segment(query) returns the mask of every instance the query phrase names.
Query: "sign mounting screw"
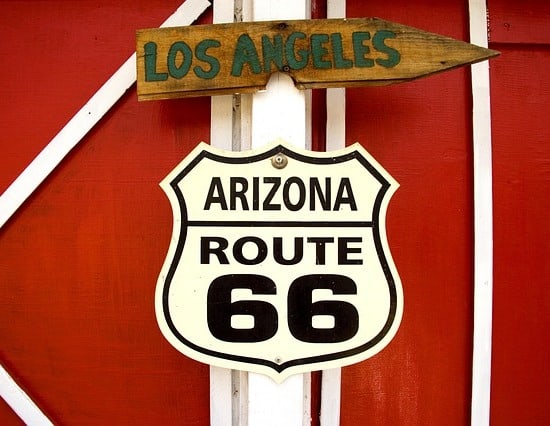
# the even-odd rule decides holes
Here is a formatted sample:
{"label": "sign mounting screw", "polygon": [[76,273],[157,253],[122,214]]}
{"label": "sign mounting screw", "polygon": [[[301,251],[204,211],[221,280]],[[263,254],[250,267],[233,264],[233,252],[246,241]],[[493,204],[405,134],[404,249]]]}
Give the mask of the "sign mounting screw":
{"label": "sign mounting screw", "polygon": [[288,163],[288,159],[284,154],[280,153],[277,154],[271,158],[271,162],[272,166],[278,169],[282,169],[285,168]]}

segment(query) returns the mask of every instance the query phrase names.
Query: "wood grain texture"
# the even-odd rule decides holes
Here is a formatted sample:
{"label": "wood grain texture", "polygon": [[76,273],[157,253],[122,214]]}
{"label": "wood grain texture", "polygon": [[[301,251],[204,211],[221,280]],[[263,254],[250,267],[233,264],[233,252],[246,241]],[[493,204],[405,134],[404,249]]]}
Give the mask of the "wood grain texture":
{"label": "wood grain texture", "polygon": [[330,19],[277,21],[143,30],[137,31],[137,66],[138,98],[142,100],[252,92],[264,89],[272,73],[279,71],[290,75],[299,89],[396,84],[497,56],[498,52],[486,49],[457,40],[376,18],[359,19]]}

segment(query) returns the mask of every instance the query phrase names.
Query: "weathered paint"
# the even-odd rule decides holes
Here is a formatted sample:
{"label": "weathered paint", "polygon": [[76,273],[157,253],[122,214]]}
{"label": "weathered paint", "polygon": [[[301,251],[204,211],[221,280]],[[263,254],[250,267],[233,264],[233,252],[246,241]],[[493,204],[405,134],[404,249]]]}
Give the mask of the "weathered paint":
{"label": "weathered paint", "polygon": [[440,72],[498,55],[496,52],[457,40],[377,18],[358,19],[331,19],[248,22],[202,26],[141,30],[137,32],[137,68],[138,96],[140,100],[253,92],[265,88],[272,73],[279,71],[291,76],[299,88],[343,87],[397,83]]}

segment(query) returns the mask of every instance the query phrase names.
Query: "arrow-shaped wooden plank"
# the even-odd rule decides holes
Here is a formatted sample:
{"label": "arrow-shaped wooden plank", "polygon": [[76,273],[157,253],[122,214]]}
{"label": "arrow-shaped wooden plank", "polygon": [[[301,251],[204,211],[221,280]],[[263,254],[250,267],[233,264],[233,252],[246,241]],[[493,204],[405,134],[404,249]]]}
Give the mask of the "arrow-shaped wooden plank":
{"label": "arrow-shaped wooden plank", "polygon": [[376,18],[359,19],[337,19],[255,22],[144,30],[137,31],[137,68],[138,98],[144,100],[250,92],[265,88],[271,74],[278,71],[290,74],[298,88],[346,87],[400,83],[484,60],[496,56],[498,52],[447,37]]}

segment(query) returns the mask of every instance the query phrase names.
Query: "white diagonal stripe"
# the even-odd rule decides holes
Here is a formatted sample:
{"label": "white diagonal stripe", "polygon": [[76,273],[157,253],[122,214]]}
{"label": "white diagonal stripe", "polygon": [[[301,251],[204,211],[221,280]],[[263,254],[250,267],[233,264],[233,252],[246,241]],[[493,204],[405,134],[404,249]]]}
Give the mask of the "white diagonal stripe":
{"label": "white diagonal stripe", "polygon": [[[136,57],[135,52],[72,118],[4,192],[0,197],[0,229],[23,203],[64,158],[125,93],[136,80]],[[187,0],[160,26],[164,27],[180,25],[189,25],[197,19],[211,3],[207,0]]]}
{"label": "white diagonal stripe", "polygon": [[[30,195],[80,141],[123,95],[136,80],[136,57],[135,52],[92,97],[48,144],[16,179],[0,197],[0,228],[4,225]],[[0,395],[6,402],[27,425],[52,425],[51,421],[44,415],[38,407],[10,376],[0,364]],[[164,27],[190,25],[210,6],[209,0],[187,0],[160,26]]]}

